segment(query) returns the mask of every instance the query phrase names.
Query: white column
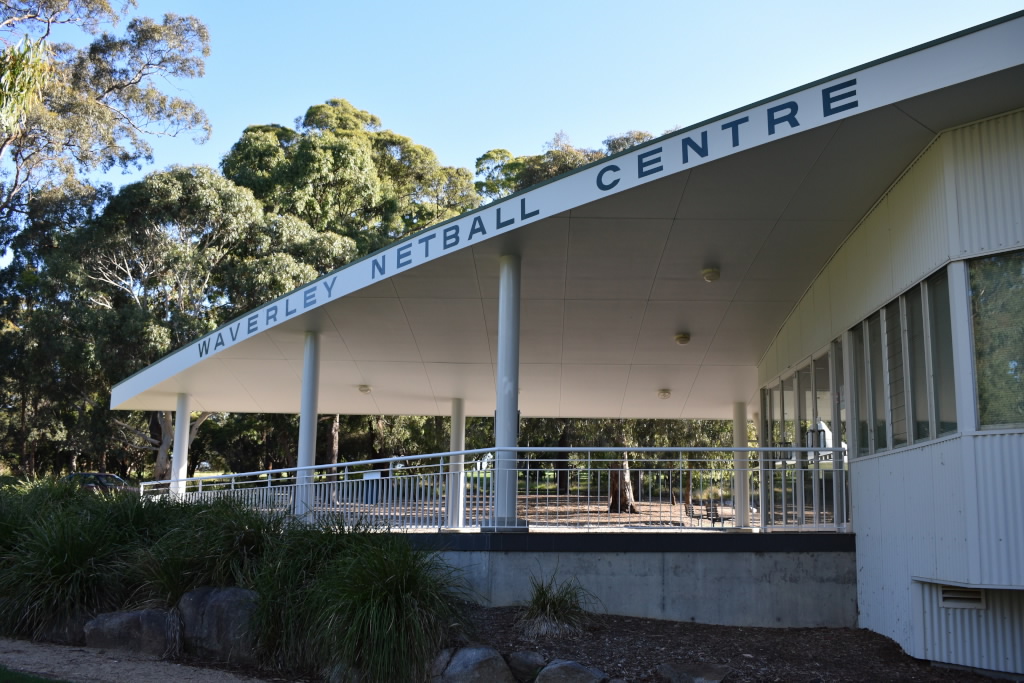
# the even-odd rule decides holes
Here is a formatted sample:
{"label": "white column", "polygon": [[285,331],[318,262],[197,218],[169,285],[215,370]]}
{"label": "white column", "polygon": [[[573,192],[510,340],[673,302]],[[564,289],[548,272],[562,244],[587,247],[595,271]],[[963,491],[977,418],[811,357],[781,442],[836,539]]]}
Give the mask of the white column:
{"label": "white column", "polygon": [[517,452],[501,449],[518,446],[518,415],[521,263],[519,255],[505,255],[500,258],[499,270],[498,355],[496,383],[495,452],[495,528],[510,528],[516,526]]}
{"label": "white column", "polygon": [[[319,333],[308,330],[305,335],[304,357],[301,394],[297,467],[310,467],[315,464],[315,453],[318,404],[319,364]],[[308,517],[312,511],[312,497],[311,492],[312,470],[300,471],[296,479],[294,515],[300,518]]]}
{"label": "white column", "polygon": [[185,493],[185,480],[187,476],[189,431],[190,431],[190,394],[180,393],[177,398],[175,421],[175,431],[172,452],[172,460],[171,477],[173,481],[171,485],[171,493],[179,496]]}
{"label": "white column", "polygon": [[[734,486],[735,526],[740,527],[749,526],[749,475],[748,450],[735,450],[734,455],[734,461],[735,479]],[[749,447],[747,435],[747,425],[746,404],[742,402],[735,402],[733,410],[733,436],[734,446],[745,448]]]}
{"label": "white column", "polygon": [[[464,455],[460,453],[451,457],[449,464],[449,471],[447,485],[447,526],[453,528],[462,528],[464,523],[465,489]],[[449,450],[453,452],[465,450],[465,429],[466,423],[463,398],[453,398],[451,408],[450,447]]]}

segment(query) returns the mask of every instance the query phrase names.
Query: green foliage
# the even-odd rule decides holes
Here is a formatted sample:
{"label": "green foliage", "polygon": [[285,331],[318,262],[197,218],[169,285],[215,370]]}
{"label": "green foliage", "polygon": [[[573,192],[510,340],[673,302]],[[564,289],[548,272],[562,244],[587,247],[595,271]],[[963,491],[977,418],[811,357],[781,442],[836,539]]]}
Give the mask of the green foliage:
{"label": "green foliage", "polygon": [[313,641],[310,637],[309,624],[319,608],[310,601],[309,592],[323,568],[349,549],[351,536],[368,531],[361,529],[346,529],[342,524],[336,525],[326,522],[316,526],[297,525],[290,527],[264,557],[253,583],[253,587],[260,597],[253,618],[257,647],[264,657],[264,663],[274,668],[314,672],[319,668]]}
{"label": "green foliage", "polygon": [[113,512],[123,504],[120,496],[109,500],[83,489],[58,482],[27,484],[19,494],[6,489],[0,496],[18,498],[4,501],[5,512],[21,507],[15,514],[21,526],[12,533],[6,533],[5,547],[0,552],[0,633],[38,638],[68,622],[121,607],[130,589],[120,558],[130,533],[116,522]]}
{"label": "green foliage", "polygon": [[[12,671],[0,665],[0,681],[7,683],[55,683],[55,679],[48,677],[44,678],[28,674]],[[56,683],[63,683],[59,679]]]}
{"label": "green foliage", "polygon": [[548,636],[579,635],[588,622],[591,615],[588,608],[596,601],[595,597],[581,585],[576,577],[558,582],[553,575],[545,580],[531,575],[531,595],[517,619],[517,624],[528,638],[540,638]]}
{"label": "green foliage", "polygon": [[41,92],[51,73],[49,44],[42,40],[33,41],[26,37],[17,43],[9,45],[0,52],[0,133],[15,131],[21,127],[28,112],[39,102]]}
{"label": "green foliage", "polygon": [[608,155],[619,153],[652,138],[651,134],[641,131],[630,131],[622,135],[610,137],[604,140],[604,150],[580,148],[573,146],[564,132],[557,133],[553,140],[547,143],[543,154],[515,157],[506,149],[496,149],[488,151],[476,160],[476,176],[481,179],[475,183],[476,190],[483,198],[498,199],[599,160]]}
{"label": "green foliage", "polygon": [[[69,0],[60,3],[41,0],[8,0],[3,3],[5,21],[0,26],[0,38],[19,38],[35,46],[28,51],[5,53],[3,77],[9,81],[7,86],[19,94],[9,112],[21,125],[4,127],[0,134],[0,247],[7,246],[9,238],[24,226],[20,218],[26,214],[35,193],[46,187],[74,186],[77,172],[132,166],[150,158],[151,150],[144,137],[147,133],[173,135],[186,130],[198,130],[203,140],[210,129],[204,113],[188,100],[167,95],[157,86],[167,79],[201,77],[210,42],[205,26],[195,18],[168,14],[159,22],[143,17],[131,17],[122,36],[101,29],[113,27],[125,14],[113,10],[107,0]],[[97,36],[85,47],[49,43],[53,24],[76,26]],[[43,63],[43,53],[53,55]]]}
{"label": "green foliage", "polygon": [[240,586],[256,590],[259,598],[254,618],[255,640],[263,661],[277,668],[325,675],[333,681],[360,675],[364,681],[413,681],[423,679],[426,667],[454,629],[460,627],[464,581],[438,555],[415,551],[404,536],[366,527],[346,528],[329,520],[320,526],[288,524],[281,518],[259,514],[229,500],[192,504],[129,495],[106,497],[50,479],[0,488],[0,635],[44,636],[53,628],[103,612],[144,605],[172,606],[186,590],[201,586]]}
{"label": "green foliage", "polygon": [[252,588],[263,557],[278,541],[284,525],[284,517],[265,514],[246,507],[230,499],[220,498],[212,502],[180,506],[177,511],[184,519],[150,544],[139,546],[129,560],[132,573],[139,585],[134,600],[142,605],[173,606],[185,592],[203,586]]}
{"label": "green foliage", "polygon": [[[342,256],[367,255],[405,235],[454,216],[476,206],[479,201],[467,170],[442,167],[431,150],[389,130],[381,130],[379,118],[338,98],[309,108],[296,131],[276,125],[250,126],[225,157],[221,166],[226,177],[250,189],[270,213],[291,215],[302,219],[317,233],[332,233],[349,239],[355,250]],[[343,265],[341,259],[331,267]]]}
{"label": "green foliage", "polygon": [[419,681],[425,677],[427,666],[438,649],[443,646],[451,628],[460,622],[458,600],[464,591],[461,576],[434,554],[415,551],[401,535],[383,533],[363,533],[354,535],[346,552],[335,557],[317,576],[308,593],[309,633],[315,655],[324,675],[331,681],[362,680],[378,683],[394,681]]}

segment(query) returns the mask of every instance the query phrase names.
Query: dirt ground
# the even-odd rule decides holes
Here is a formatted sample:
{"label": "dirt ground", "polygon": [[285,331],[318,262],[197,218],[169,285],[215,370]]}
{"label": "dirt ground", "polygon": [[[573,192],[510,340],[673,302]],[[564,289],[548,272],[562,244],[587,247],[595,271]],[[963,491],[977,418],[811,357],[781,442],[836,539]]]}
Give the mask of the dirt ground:
{"label": "dirt ground", "polygon": [[[870,631],[854,629],[778,629],[723,627],[614,616],[597,616],[582,635],[531,641],[520,635],[515,625],[516,608],[475,609],[470,613],[475,641],[493,646],[504,654],[529,650],[538,651],[548,659],[568,659],[603,670],[607,675],[635,683],[658,682],[654,669],[663,662],[720,664],[732,669],[728,680],[734,683],[757,682],[809,683],[898,681],[967,683],[991,680],[965,671],[935,667],[906,655],[895,643]],[[168,662],[131,653],[0,639],[0,664],[9,669],[80,683],[235,683],[261,681],[293,681],[301,678],[257,672],[196,667],[182,662]]]}

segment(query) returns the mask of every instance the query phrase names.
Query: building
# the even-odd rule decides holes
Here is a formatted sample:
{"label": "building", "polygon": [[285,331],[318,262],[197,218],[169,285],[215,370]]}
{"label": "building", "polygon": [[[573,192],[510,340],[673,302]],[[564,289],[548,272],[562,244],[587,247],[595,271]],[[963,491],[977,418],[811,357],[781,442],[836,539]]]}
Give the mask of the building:
{"label": "building", "polygon": [[1002,672],[1024,672],[1024,377],[1024,12],[801,87],[673,133],[424,231],[248,313],[114,387],[112,408],[301,413],[299,463],[312,464],[316,413],[496,415],[497,451],[515,445],[515,416],[755,418],[765,445],[848,443],[852,493],[850,520],[856,539],[858,624],[892,638],[915,657]]}

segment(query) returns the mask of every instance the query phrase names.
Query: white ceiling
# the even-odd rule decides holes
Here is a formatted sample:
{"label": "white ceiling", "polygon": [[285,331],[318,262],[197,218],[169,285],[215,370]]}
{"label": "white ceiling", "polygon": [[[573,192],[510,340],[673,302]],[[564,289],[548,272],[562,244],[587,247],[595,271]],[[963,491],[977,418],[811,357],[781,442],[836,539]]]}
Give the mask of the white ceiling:
{"label": "white ceiling", "polygon": [[[408,270],[243,341],[162,382],[117,408],[164,408],[179,391],[191,394],[194,409],[245,412],[298,412],[305,330],[322,331],[319,413],[449,414],[452,398],[463,398],[468,415],[491,415],[494,411],[497,328],[498,259],[504,252],[522,255],[520,407],[524,416],[732,418],[732,403],[753,401],[757,388],[756,364],[817,273],[883,192],[942,129],[1024,105],[1024,71],[1018,68],[864,113],[720,159],[570,210]],[[720,267],[720,281],[704,283],[700,271],[711,264]],[[673,342],[677,332],[689,332],[693,341],[682,347]],[[657,398],[663,388],[672,392],[667,400]]]}

